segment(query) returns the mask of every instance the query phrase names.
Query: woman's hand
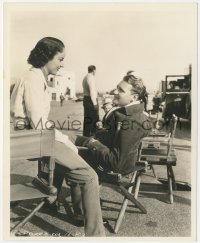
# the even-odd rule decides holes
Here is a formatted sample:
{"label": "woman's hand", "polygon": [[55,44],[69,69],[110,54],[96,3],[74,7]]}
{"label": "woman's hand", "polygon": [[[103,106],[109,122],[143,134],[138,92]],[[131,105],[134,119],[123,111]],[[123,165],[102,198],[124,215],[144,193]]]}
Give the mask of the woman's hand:
{"label": "woman's hand", "polygon": [[77,148],[69,139],[67,135],[62,134],[59,130],[55,129],[55,140],[65,144],[67,146],[75,152],[78,153],[78,149]]}

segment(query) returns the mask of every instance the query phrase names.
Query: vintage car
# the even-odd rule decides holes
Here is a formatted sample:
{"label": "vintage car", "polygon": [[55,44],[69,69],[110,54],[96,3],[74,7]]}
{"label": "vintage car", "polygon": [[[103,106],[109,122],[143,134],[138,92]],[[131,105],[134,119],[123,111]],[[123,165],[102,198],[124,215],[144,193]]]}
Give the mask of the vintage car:
{"label": "vintage car", "polygon": [[191,68],[191,64],[189,67],[189,74],[185,75],[166,75],[165,80],[166,81],[162,81],[162,94],[164,103],[163,112],[163,117],[165,120],[169,120],[172,116],[172,114],[175,114],[178,118],[191,119]]}

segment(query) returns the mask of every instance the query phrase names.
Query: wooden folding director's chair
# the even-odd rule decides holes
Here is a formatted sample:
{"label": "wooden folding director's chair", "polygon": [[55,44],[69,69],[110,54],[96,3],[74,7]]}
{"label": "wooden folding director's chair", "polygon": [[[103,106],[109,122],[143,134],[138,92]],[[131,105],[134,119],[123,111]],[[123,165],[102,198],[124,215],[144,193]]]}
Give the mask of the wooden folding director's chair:
{"label": "wooden folding director's chair", "polygon": [[[141,212],[146,214],[147,212],[145,208],[137,199],[141,180],[141,174],[146,171],[147,167],[147,162],[143,161],[138,161],[132,172],[128,175],[129,181],[126,185],[123,181],[123,177],[125,177],[120,173],[115,173],[111,171],[107,171],[103,170],[99,165],[97,172],[97,173],[102,184],[103,183],[109,184],[113,186],[117,189],[118,193],[119,192],[124,196],[118,216],[115,225],[114,229],[114,233],[117,233],[122,222],[129,200],[130,201],[138,208],[139,208]],[[114,140],[114,144],[115,143],[118,137],[119,131],[120,133],[121,124],[119,121],[117,125],[116,135]],[[87,150],[87,148],[78,146],[77,148],[81,151]],[[134,186],[135,192],[134,194],[132,193],[133,189]]]}
{"label": "wooden folding director's chair", "polygon": [[167,167],[167,173],[168,183],[169,189],[170,203],[173,203],[173,189],[177,190],[176,189],[176,183],[174,174],[172,166],[176,166],[177,156],[176,157],[176,152],[172,145],[173,145],[173,141],[177,123],[177,118],[174,114],[170,122],[170,129],[169,133],[164,132],[160,132],[155,130],[147,137],[143,138],[139,152],[139,156],[138,157],[139,159],[147,161],[153,170],[155,176],[155,172],[153,168],[153,165],[163,165]]}
{"label": "wooden folding director's chair", "polygon": [[[123,175],[119,173],[109,172],[104,171],[98,172],[101,182],[104,183],[109,184],[115,187],[117,191],[121,193],[122,196],[124,196],[118,216],[114,227],[114,233],[118,232],[124,216],[127,206],[129,201],[133,203],[142,213],[146,214],[147,212],[145,208],[137,199],[141,180],[141,176],[146,170],[147,166],[147,162],[142,161],[138,161],[132,172],[129,174],[128,179],[129,177],[129,181],[128,183],[124,183],[123,179]],[[133,187],[135,192],[134,194],[132,193],[133,189]]]}
{"label": "wooden folding director's chair", "polygon": [[48,159],[48,177],[49,177],[47,181],[42,180],[39,174],[31,183],[17,184],[11,185],[10,190],[10,201],[14,202],[31,199],[41,198],[43,199],[31,213],[21,222],[11,229],[12,235],[16,234],[20,228],[24,226],[26,222],[32,218],[39,210],[45,203],[46,199],[50,204],[56,199],[57,193],[57,189],[53,185],[53,178],[55,163],[55,154],[54,150],[55,148],[54,144],[55,140],[55,135],[54,130],[26,130],[22,131],[12,131],[10,138],[10,146],[11,166],[13,161],[28,160],[32,160],[37,161],[41,167],[41,162],[43,158]]}

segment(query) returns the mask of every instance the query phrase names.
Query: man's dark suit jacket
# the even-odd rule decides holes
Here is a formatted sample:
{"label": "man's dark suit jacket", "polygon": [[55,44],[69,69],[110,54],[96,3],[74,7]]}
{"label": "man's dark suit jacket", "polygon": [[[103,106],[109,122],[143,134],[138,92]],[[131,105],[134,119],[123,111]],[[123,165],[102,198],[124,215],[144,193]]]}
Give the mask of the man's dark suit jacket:
{"label": "man's dark suit jacket", "polygon": [[[100,164],[103,168],[107,168],[115,172],[126,174],[130,173],[134,167],[137,159],[138,148],[141,140],[143,137],[147,136],[152,127],[151,121],[148,117],[144,112],[144,104],[142,103],[119,108],[114,111],[109,115],[109,119],[105,121],[105,127],[108,129],[103,133],[98,134],[98,141],[92,142],[88,146],[92,159],[95,164]],[[117,132],[117,126],[118,122],[121,122],[121,128],[119,132]]]}

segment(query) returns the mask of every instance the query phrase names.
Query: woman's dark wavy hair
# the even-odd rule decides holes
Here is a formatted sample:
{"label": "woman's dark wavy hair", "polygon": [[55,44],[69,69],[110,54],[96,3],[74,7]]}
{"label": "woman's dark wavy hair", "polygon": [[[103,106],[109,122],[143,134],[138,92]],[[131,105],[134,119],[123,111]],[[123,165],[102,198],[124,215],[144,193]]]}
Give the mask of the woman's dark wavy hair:
{"label": "woman's dark wavy hair", "polygon": [[48,61],[52,60],[56,53],[61,52],[62,52],[65,46],[64,46],[63,42],[56,38],[50,37],[45,37],[39,41],[31,52],[27,60],[29,64],[36,68],[40,68],[44,66],[44,65],[48,63]]}

